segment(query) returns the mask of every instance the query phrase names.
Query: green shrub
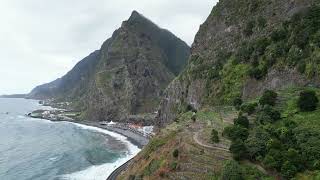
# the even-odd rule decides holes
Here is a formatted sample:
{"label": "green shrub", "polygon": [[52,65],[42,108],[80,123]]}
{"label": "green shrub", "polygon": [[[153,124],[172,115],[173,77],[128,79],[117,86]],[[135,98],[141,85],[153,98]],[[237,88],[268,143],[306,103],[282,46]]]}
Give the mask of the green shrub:
{"label": "green shrub", "polygon": [[286,161],[282,166],[281,169],[281,173],[284,178],[289,179],[293,178],[296,173],[297,173],[297,169],[290,161]]}
{"label": "green shrub", "polygon": [[273,107],[269,105],[265,105],[262,110],[261,109],[257,115],[257,119],[256,121],[262,124],[272,123],[280,119],[281,119],[281,113],[278,111],[272,108]]}
{"label": "green shrub", "polygon": [[291,47],[288,53],[287,60],[289,65],[294,66],[298,63],[299,60],[301,60],[303,54],[302,53],[302,49],[301,49],[298,47],[294,45],[294,46]]}
{"label": "green shrub", "polygon": [[276,30],[271,33],[271,39],[275,42],[280,41],[284,39],[286,39],[287,33],[285,29],[283,28],[279,28],[281,29]]}
{"label": "green shrub", "polygon": [[230,151],[232,152],[234,159],[238,160],[242,159],[246,157],[246,147],[244,143],[244,142],[239,139],[238,139],[234,141],[233,140],[231,145],[230,147]]}
{"label": "green shrub", "polygon": [[242,169],[239,163],[235,161],[231,160],[228,160],[224,165],[222,172],[221,179],[224,180],[244,180]]}
{"label": "green shrub", "polygon": [[303,61],[302,61],[298,63],[297,70],[302,74],[304,74],[306,70],[306,63]]}
{"label": "green shrub", "polygon": [[299,107],[301,111],[314,111],[316,108],[318,104],[319,100],[316,95],[315,91],[312,91],[308,90],[300,93],[300,96],[298,100],[298,107]]}
{"label": "green shrub", "polygon": [[239,139],[243,141],[247,139],[249,134],[248,129],[240,126],[229,126],[225,128],[223,132],[223,135],[234,141],[235,140]]}
{"label": "green shrub", "polygon": [[240,110],[240,108],[243,102],[241,98],[240,97],[236,97],[233,101],[233,106],[237,109],[235,110]]}
{"label": "green shrub", "polygon": [[219,143],[220,141],[218,133],[219,132],[214,129],[212,129],[211,134],[211,141],[214,143]]}
{"label": "green shrub", "polygon": [[264,76],[264,74],[262,70],[258,67],[252,67],[248,72],[248,74],[250,77],[255,79],[258,80],[262,79]]}
{"label": "green shrub", "polygon": [[276,121],[280,119],[281,117],[281,113],[278,111],[272,108],[271,106],[267,105],[265,107],[264,105],[263,112],[270,116],[270,118],[274,121]]}
{"label": "green shrub", "polygon": [[179,156],[179,150],[177,149],[175,149],[172,154],[173,154],[173,157],[176,158]]}
{"label": "green shrub", "polygon": [[255,54],[259,55],[263,55],[266,49],[270,44],[270,42],[268,38],[260,38],[257,40],[256,41],[254,45],[255,51],[254,50]]}
{"label": "green shrub", "polygon": [[256,107],[259,105],[256,103],[246,103],[248,104],[243,104],[240,109],[241,109],[242,112],[247,113],[249,114],[247,115],[250,115],[254,113],[256,109]]}
{"label": "green shrub", "polygon": [[257,20],[257,24],[260,29],[261,29],[265,27],[266,27],[267,21],[264,17],[260,16],[259,16]]}
{"label": "green shrub", "polygon": [[278,96],[276,92],[270,90],[266,90],[263,94],[259,101],[260,105],[267,105],[274,106],[276,102],[277,98],[277,96]]}
{"label": "green shrub", "polygon": [[245,116],[240,115],[238,118],[234,119],[234,124],[237,125],[247,128],[249,127],[249,121],[247,117]]}
{"label": "green shrub", "polygon": [[244,41],[238,49],[236,53],[236,60],[238,63],[243,62],[249,62],[251,55],[254,50],[254,48],[251,43],[245,42]]}
{"label": "green shrub", "polygon": [[176,170],[178,166],[178,163],[176,162],[172,162],[170,165],[170,169],[172,170]]}
{"label": "green shrub", "polygon": [[243,29],[243,34],[246,36],[251,36],[253,33],[253,29],[255,26],[255,21],[251,21],[247,22],[247,23],[244,30]]}

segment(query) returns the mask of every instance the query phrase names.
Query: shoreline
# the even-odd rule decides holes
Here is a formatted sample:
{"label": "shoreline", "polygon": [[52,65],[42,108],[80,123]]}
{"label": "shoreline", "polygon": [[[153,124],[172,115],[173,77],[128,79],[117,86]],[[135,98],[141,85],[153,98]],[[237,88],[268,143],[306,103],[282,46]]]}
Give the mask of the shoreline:
{"label": "shoreline", "polygon": [[[85,125],[103,129],[123,136],[127,138],[129,142],[141,149],[146,145],[147,145],[150,139],[146,137],[134,132],[130,130],[127,130],[114,127],[105,125],[101,125],[99,122],[83,121],[63,121],[66,122],[70,122]],[[64,122],[62,121],[52,121],[54,122]],[[49,120],[51,121],[53,120]]]}
{"label": "shoreline", "polygon": [[[97,128],[111,132],[126,137],[128,142],[137,147],[141,150],[149,141],[149,138],[146,137],[129,130],[125,130],[104,125],[102,125],[98,122],[82,121],[81,122],[75,121],[55,121],[48,119],[35,118],[33,119],[38,119],[53,122],[53,123],[64,122],[87,126]],[[131,157],[123,163],[121,164],[113,170],[112,171],[106,178],[106,180],[116,180],[117,176],[122,172],[126,170],[131,161],[135,158],[136,154],[132,157]],[[134,135],[134,137],[132,137],[128,134]]]}
{"label": "shoreline", "polygon": [[[81,125],[98,128],[104,130],[123,136],[127,139],[128,142],[137,147],[141,151],[145,145],[147,145],[152,137],[153,136],[147,135],[139,131],[135,131],[134,129],[126,127],[126,125],[125,124],[118,126],[114,126],[106,124],[102,122],[94,121],[87,121],[89,120],[83,121],[75,120],[71,118],[67,118],[62,120],[58,120],[47,118],[46,118],[42,116],[33,117],[32,112],[26,115],[26,116],[37,119],[48,120],[46,121],[57,122],[67,122],[76,124]],[[121,164],[108,175],[107,180],[116,180],[117,176],[127,169],[128,166],[132,160],[136,155],[135,155],[129,159],[125,162]]]}

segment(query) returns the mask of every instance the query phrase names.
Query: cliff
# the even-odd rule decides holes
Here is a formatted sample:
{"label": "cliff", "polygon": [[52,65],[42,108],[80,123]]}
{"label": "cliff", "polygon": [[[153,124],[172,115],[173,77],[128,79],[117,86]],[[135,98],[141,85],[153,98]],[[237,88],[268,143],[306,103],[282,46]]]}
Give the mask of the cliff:
{"label": "cliff", "polygon": [[156,111],[164,89],[185,66],[189,53],[189,48],[187,44],[168,31],[159,27],[144,16],[135,11],[133,11],[129,19],[123,22],[121,27],[113,33],[112,37],[105,41],[100,50],[93,53],[81,61],[69,72],[63,77],[52,82],[35,88],[29,95],[30,98],[53,98],[57,101],[71,101],[74,108],[82,112],[81,119],[123,121],[139,119],[144,123],[150,124],[153,122],[144,122],[143,114],[151,114]]}
{"label": "cliff", "polygon": [[[308,28],[303,19],[298,19],[308,12],[309,7],[319,2],[315,1],[287,0],[274,1],[270,0],[266,1],[240,0],[235,1],[225,0],[221,0],[214,8],[206,21],[202,24],[193,44],[191,50],[191,55],[185,71],[169,85],[164,94],[165,98],[161,102],[159,113],[157,119],[158,125],[162,127],[174,120],[179,113],[189,105],[196,109],[199,109],[205,106],[220,105],[231,105],[233,100],[237,97],[241,97],[245,99],[252,99],[262,94],[265,89],[277,90],[282,89],[292,86],[314,86],[318,87],[320,83],[318,70],[319,66],[316,60],[318,57],[318,47],[313,45],[312,38],[317,32],[317,30],[310,30],[310,32],[304,33]],[[317,21],[314,28],[318,27]]]}

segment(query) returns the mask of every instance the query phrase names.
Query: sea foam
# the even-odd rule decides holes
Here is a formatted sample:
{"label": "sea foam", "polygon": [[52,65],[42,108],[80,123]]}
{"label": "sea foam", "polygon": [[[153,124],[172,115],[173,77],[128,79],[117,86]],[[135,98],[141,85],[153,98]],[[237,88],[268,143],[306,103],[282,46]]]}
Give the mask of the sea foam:
{"label": "sea foam", "polygon": [[134,145],[130,142],[128,140],[125,136],[106,130],[99,128],[80,124],[69,122],[83,129],[94,131],[112,136],[114,138],[126,144],[128,148],[128,152],[126,156],[126,157],[118,159],[116,162],[99,165],[95,166],[91,166],[84,170],[60,176],[61,179],[66,180],[104,180],[116,169],[139,153],[141,149]]}

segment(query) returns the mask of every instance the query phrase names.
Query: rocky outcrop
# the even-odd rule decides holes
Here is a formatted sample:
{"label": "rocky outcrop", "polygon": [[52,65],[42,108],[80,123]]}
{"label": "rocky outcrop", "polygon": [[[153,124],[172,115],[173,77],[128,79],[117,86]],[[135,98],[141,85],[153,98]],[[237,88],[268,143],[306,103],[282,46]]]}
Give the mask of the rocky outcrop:
{"label": "rocky outcrop", "polygon": [[[121,27],[113,33],[112,37],[106,41],[99,50],[80,62],[65,76],[51,83],[39,86],[32,91],[29,95],[34,98],[54,98],[60,100],[67,100],[73,102],[73,106],[83,112],[82,118],[94,120],[128,121],[128,119],[136,120],[145,124],[152,124],[144,119],[131,117],[140,114],[151,114],[156,111],[164,90],[167,86],[184,67],[189,56],[189,48],[187,44],[168,31],[160,28],[155,24],[134,10],[129,19],[123,22]],[[149,121],[151,116],[147,116]]]}

